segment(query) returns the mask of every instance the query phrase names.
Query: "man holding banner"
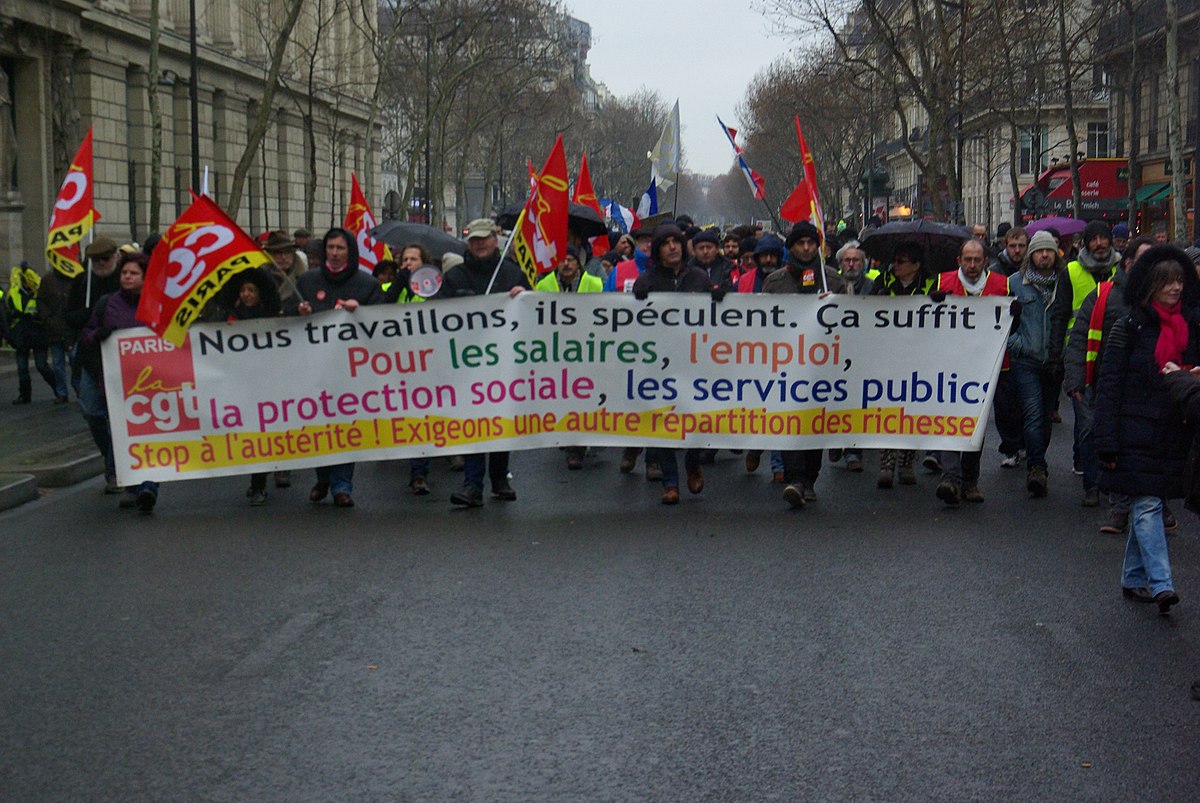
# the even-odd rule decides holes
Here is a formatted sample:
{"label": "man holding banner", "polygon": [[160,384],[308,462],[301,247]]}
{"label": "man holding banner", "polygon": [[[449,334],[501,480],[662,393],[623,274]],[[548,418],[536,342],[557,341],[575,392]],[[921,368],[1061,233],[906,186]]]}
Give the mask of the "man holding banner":
{"label": "man holding banner", "polygon": [[[524,271],[508,258],[501,259],[495,225],[491,219],[481,218],[470,222],[467,229],[467,254],[463,263],[452,268],[445,274],[443,286],[438,299],[454,299],[494,293],[507,293],[512,297],[530,288]],[[477,507],[483,504],[483,481],[486,467],[494,498],[504,501],[515,501],[517,495],[508,480],[510,451],[487,452],[464,456],[464,485],[449,498],[452,504],[464,507]]]}

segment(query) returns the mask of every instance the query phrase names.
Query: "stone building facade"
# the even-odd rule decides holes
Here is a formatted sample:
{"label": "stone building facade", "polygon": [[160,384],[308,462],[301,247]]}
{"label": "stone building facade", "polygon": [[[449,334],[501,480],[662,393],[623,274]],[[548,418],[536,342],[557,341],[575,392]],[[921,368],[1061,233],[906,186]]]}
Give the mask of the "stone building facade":
{"label": "stone building facade", "polygon": [[[102,215],[95,232],[121,241],[142,239],[150,232],[151,140],[150,86],[157,92],[162,128],[162,165],[158,230],[164,230],[189,203],[189,187],[199,188],[201,178],[191,176],[192,119],[189,92],[191,30],[188,0],[3,0],[0,4],[0,265],[7,267],[25,257],[42,269],[50,208],[68,164],[89,126],[93,128],[96,209]],[[290,39],[268,129],[255,155],[235,218],[252,235],[269,228],[321,230],[341,223],[348,202],[351,172],[357,173],[371,204],[378,205],[378,131],[370,110],[377,74],[372,37],[376,21],[363,18],[372,5],[339,0],[304,0],[304,8]],[[209,194],[224,206],[263,94],[273,40],[291,0],[196,0],[199,162],[209,173]],[[157,75],[149,75],[150,3],[159,2],[160,42]]]}

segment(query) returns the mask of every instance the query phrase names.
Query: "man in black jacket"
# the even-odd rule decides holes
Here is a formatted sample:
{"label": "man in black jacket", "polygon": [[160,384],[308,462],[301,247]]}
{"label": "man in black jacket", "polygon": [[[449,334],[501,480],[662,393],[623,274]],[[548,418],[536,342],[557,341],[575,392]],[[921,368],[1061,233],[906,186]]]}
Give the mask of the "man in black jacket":
{"label": "man in black jacket", "polygon": [[[524,273],[516,263],[507,258],[501,261],[494,221],[486,218],[470,221],[467,230],[467,253],[463,262],[446,272],[438,299],[462,298],[491,293],[508,293],[511,297],[530,288]],[[463,507],[477,507],[483,504],[483,484],[485,469],[491,483],[492,497],[504,501],[516,501],[516,494],[508,479],[510,451],[471,454],[464,457],[464,485],[449,498],[452,504]]]}

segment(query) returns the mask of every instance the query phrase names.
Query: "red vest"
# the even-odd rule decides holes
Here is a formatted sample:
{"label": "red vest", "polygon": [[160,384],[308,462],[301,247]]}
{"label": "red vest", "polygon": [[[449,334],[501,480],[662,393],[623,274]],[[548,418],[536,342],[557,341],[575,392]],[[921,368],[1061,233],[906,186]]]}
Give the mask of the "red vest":
{"label": "red vest", "polygon": [[[987,276],[984,287],[980,295],[985,296],[1005,296],[1009,295],[1008,279],[999,271],[987,271]],[[959,270],[954,270],[939,274],[937,288],[949,295],[956,295],[963,296],[968,295],[959,277]]]}
{"label": "red vest", "polygon": [[640,275],[634,258],[617,263],[613,270],[616,271],[615,288],[617,292],[632,292],[633,284]]}

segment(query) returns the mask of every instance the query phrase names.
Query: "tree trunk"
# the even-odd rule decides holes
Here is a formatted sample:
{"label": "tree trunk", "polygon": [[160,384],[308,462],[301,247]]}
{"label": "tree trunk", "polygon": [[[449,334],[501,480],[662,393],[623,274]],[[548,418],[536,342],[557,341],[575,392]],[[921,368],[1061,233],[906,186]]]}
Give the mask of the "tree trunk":
{"label": "tree trunk", "polygon": [[[1138,158],[1140,154],[1140,137],[1139,114],[1140,99],[1138,75],[1139,71],[1137,36],[1131,36],[1130,65],[1126,85],[1126,116],[1130,122],[1127,143],[1127,200],[1127,223],[1132,233],[1136,232],[1138,164]],[[1132,2],[1126,2],[1127,18],[1130,30],[1136,30],[1136,5]]]}
{"label": "tree trunk", "polygon": [[271,121],[274,95],[278,82],[286,47],[304,4],[304,0],[289,0],[288,13],[273,45],[269,71],[264,83],[263,92],[253,125],[248,133],[248,140],[242,155],[234,171],[230,195],[225,207],[228,214],[236,221],[246,178],[261,142]]}
{"label": "tree trunk", "polygon": [[1065,80],[1063,97],[1064,105],[1064,120],[1068,136],[1070,173],[1073,186],[1072,193],[1073,216],[1078,219],[1082,216],[1081,186],[1079,172],[1078,147],[1079,143],[1075,123],[1073,104],[1073,74],[1067,42],[1066,25],[1066,0],[1058,0],[1057,9],[1060,65]]}
{"label": "tree trunk", "polygon": [[1166,46],[1168,121],[1168,148],[1171,167],[1172,216],[1173,220],[1171,239],[1186,238],[1185,190],[1186,178],[1183,163],[1184,136],[1180,98],[1179,63],[1179,16],[1178,0],[1166,0]]}
{"label": "tree trunk", "polygon": [[1018,162],[1018,154],[1019,130],[1015,122],[1009,122],[1009,179],[1014,201],[1012,225],[1017,226],[1022,225],[1023,215],[1023,204],[1021,196],[1021,188],[1019,183]]}

